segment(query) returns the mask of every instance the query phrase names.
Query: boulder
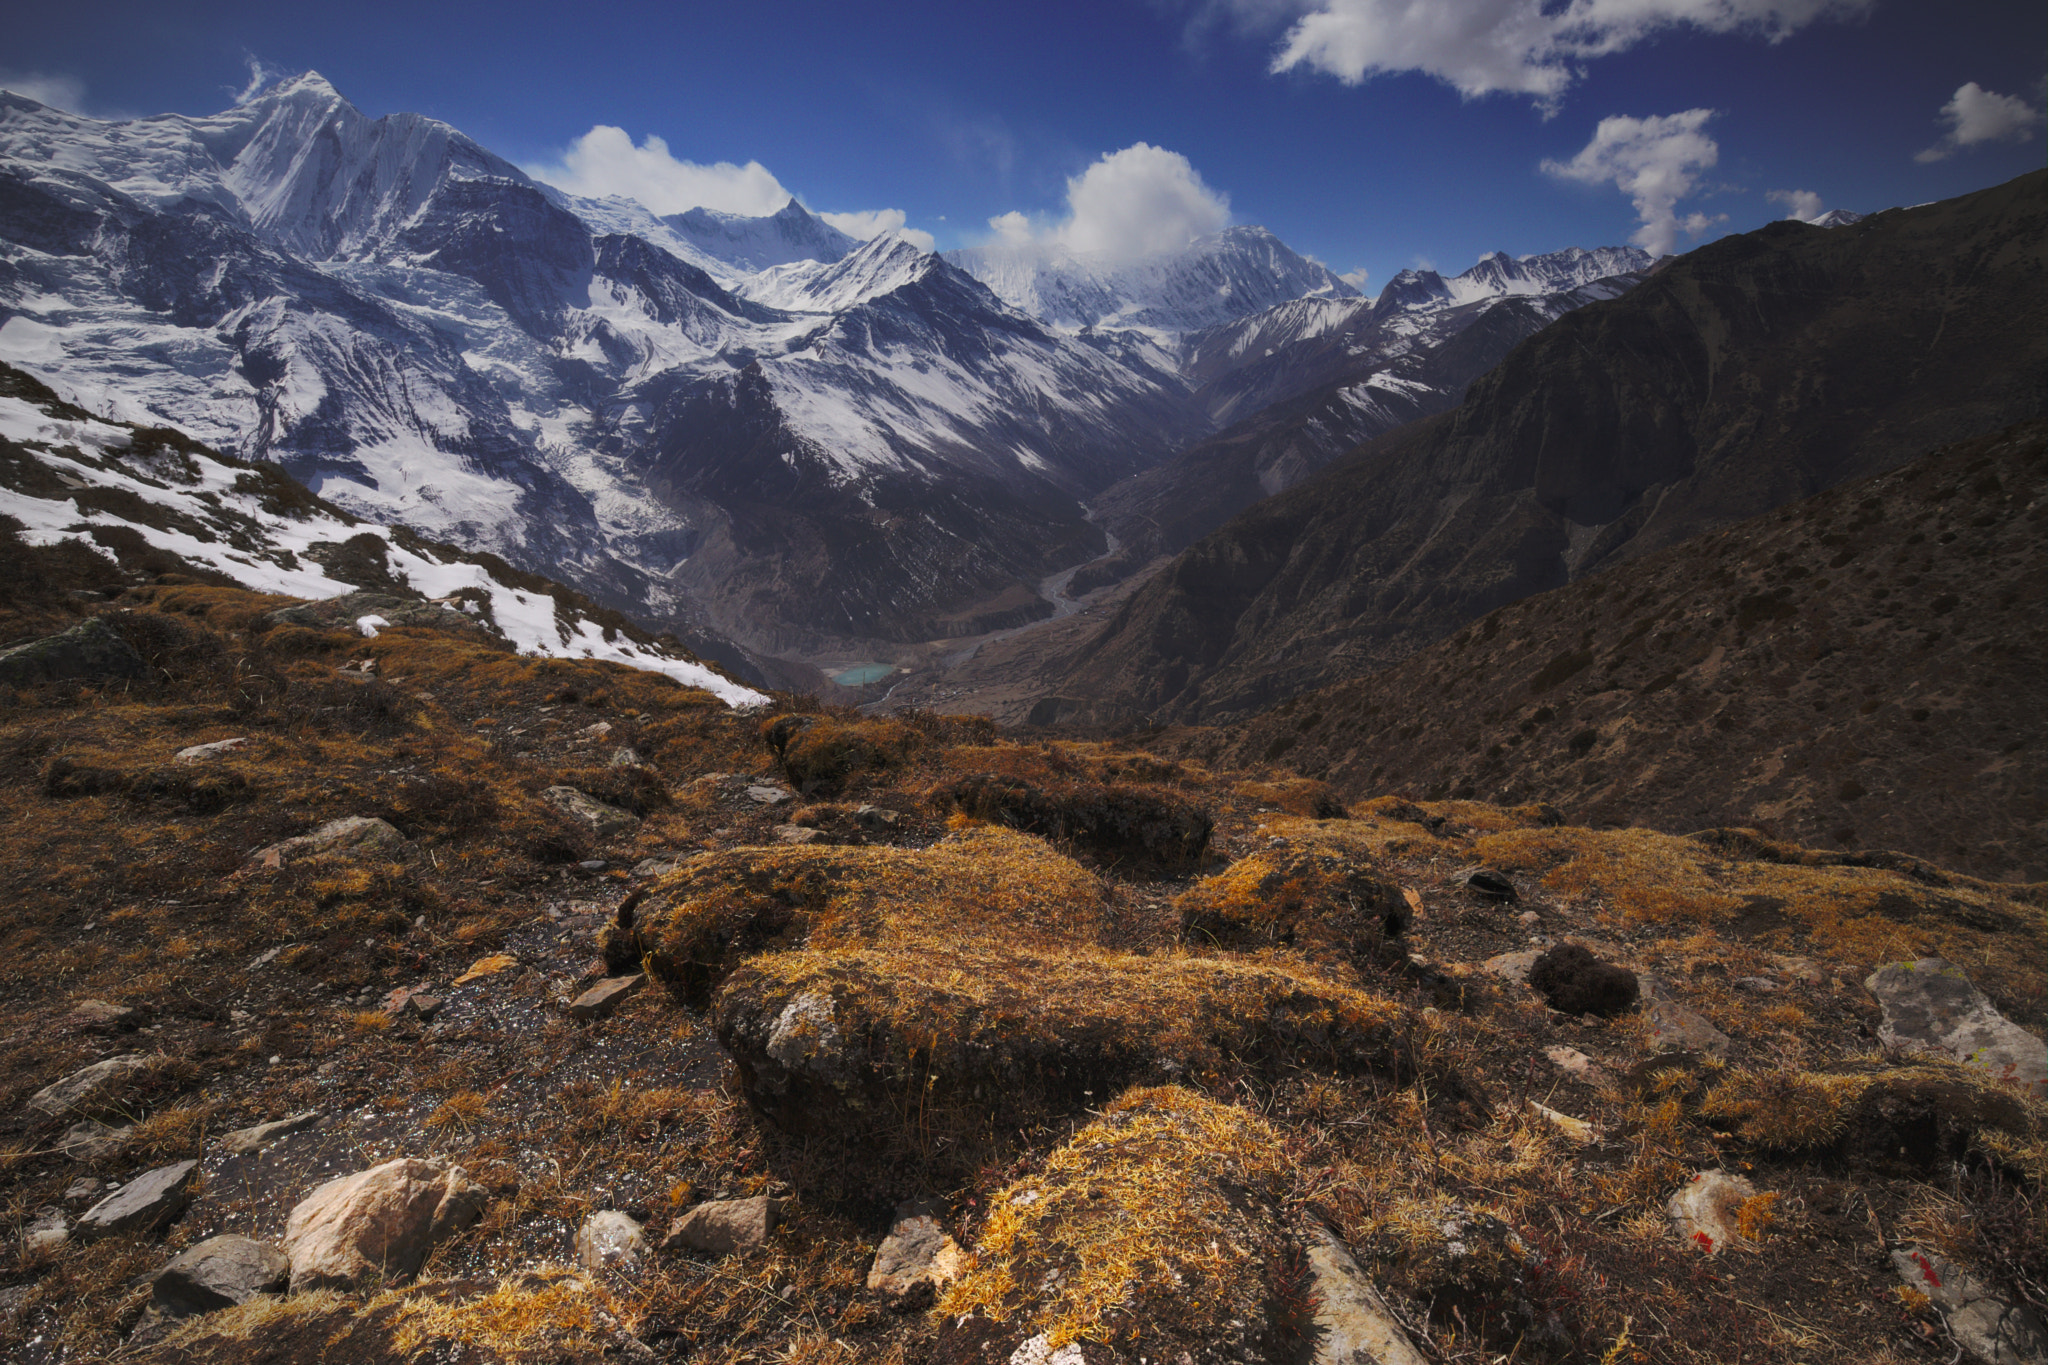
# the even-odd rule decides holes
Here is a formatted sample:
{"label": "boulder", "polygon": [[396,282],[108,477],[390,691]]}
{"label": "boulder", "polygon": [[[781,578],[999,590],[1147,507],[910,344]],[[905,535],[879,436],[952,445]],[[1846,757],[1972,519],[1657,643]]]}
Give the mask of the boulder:
{"label": "boulder", "polygon": [[1876,971],[1863,983],[1884,1009],[1878,1037],[1887,1045],[1908,1050],[1935,1052],[1983,1069],[2037,1098],[2048,1097],[2048,1045],[2002,1015],[1974,985],[1962,969],[1938,957],[1891,965]]}
{"label": "boulder", "polygon": [[749,800],[761,805],[774,806],[784,804],[794,799],[794,793],[784,788],[764,785],[754,785],[746,788],[745,795]]}
{"label": "boulder", "polygon": [[182,1211],[191,1196],[189,1188],[198,1167],[197,1161],[187,1160],[151,1170],[137,1177],[88,1209],[81,1217],[76,1231],[87,1240],[114,1233],[150,1235],[168,1224]]}
{"label": "boulder", "polygon": [[405,1278],[415,1273],[436,1243],[468,1226],[481,1215],[489,1195],[459,1167],[413,1158],[401,1158],[322,1184],[290,1211],[284,1236],[293,1292],[322,1288],[360,1288],[376,1280]]}
{"label": "boulder", "polygon": [[1643,1000],[1642,1015],[1652,1050],[1699,1053],[1722,1059],[1726,1058],[1731,1045],[1730,1038],[1704,1017],[1669,996],[1654,978],[1639,975],[1638,984]]}
{"label": "boulder", "polygon": [[251,1126],[229,1132],[220,1141],[220,1147],[226,1154],[237,1155],[260,1151],[280,1138],[312,1126],[323,1117],[321,1111],[309,1110],[278,1120]]}
{"label": "boulder", "polygon": [[1980,1278],[1932,1249],[1910,1245],[1892,1252],[1893,1265],[1906,1285],[1928,1296],[1942,1311],[1950,1332],[1961,1347],[1984,1365],[2041,1365],[2048,1360],[2048,1336],[2039,1317],[2023,1303],[2017,1304]]}
{"label": "boulder", "polygon": [[869,1291],[879,1294],[893,1306],[908,1310],[928,1305],[936,1291],[961,1276],[966,1266],[966,1254],[942,1227],[935,1207],[919,1201],[898,1207],[890,1231],[878,1247],[866,1283]]}
{"label": "boulder", "polygon": [[1311,1230],[1307,1258],[1317,1301],[1314,1318],[1316,1340],[1312,1365],[1357,1365],[1362,1361],[1377,1365],[1426,1365],[1380,1294],[1341,1242],[1322,1228]]}
{"label": "boulder", "polygon": [[1505,875],[1493,869],[1484,867],[1473,867],[1454,872],[1452,880],[1482,899],[1510,904],[1519,901],[1519,894],[1512,881]]}
{"label": "boulder", "polygon": [[719,1256],[750,1251],[766,1245],[775,1219],[775,1202],[766,1195],[743,1199],[710,1201],[694,1206],[664,1239],[663,1250],[682,1248]]}
{"label": "boulder", "polygon": [[153,1305],[169,1317],[193,1316],[240,1304],[260,1294],[282,1292],[290,1278],[290,1261],[281,1249],[272,1244],[237,1235],[221,1235],[199,1242],[174,1258],[156,1274],[152,1288]]}
{"label": "boulder", "polygon": [[75,1005],[62,1022],[85,1032],[104,1033],[132,1030],[140,1021],[140,1012],[132,1007],[97,999],[88,999]]}
{"label": "boulder", "polygon": [[294,859],[320,853],[349,852],[370,852],[394,848],[404,842],[404,836],[398,829],[380,818],[356,816],[327,822],[308,834],[287,839],[258,850],[250,856],[249,865],[266,868],[277,868]]}
{"label": "boulder", "polygon": [[605,1269],[625,1269],[639,1264],[647,1245],[642,1225],[627,1214],[613,1209],[594,1212],[583,1222],[575,1237],[575,1250],[578,1264],[585,1270],[593,1273]]}
{"label": "boulder", "polygon": [[1530,971],[1543,953],[1538,949],[1529,949],[1501,954],[1486,960],[1481,964],[1483,969],[1503,979],[1516,984],[1527,984]]}
{"label": "boulder", "polygon": [[542,794],[543,798],[565,817],[585,827],[593,837],[603,840],[633,831],[640,826],[640,818],[625,810],[605,803],[573,787],[562,785],[547,788]]}
{"label": "boulder", "polygon": [[568,1012],[573,1019],[584,1021],[606,1017],[644,985],[646,980],[644,972],[601,980],[570,1003]]}
{"label": "boulder", "polygon": [[95,1119],[86,1119],[68,1128],[53,1144],[59,1153],[75,1161],[93,1163],[114,1155],[122,1148],[133,1129],[133,1125],[112,1126]]}
{"label": "boulder", "polygon": [[150,1067],[149,1059],[141,1054],[124,1054],[91,1064],[36,1092],[29,1100],[29,1109],[51,1117],[93,1111],[118,1102],[131,1086],[136,1075]]}
{"label": "boulder", "polygon": [[65,680],[109,681],[147,678],[149,669],[137,651],[100,617],[91,617],[64,631],[0,650],[0,684],[20,687]]}
{"label": "boulder", "polygon": [[1678,1238],[1708,1255],[1717,1255],[1725,1249],[1746,1245],[1738,1227],[1739,1208],[1758,1193],[1749,1180],[1719,1171],[1703,1171],[1667,1199],[1666,1211],[1673,1231]]}

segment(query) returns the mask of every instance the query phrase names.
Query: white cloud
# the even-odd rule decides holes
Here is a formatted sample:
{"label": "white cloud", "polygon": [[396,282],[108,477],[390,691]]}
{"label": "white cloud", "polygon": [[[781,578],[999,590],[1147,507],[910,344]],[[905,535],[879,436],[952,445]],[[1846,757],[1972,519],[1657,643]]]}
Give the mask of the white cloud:
{"label": "white cloud", "polygon": [[1618,115],[1601,120],[1588,144],[1567,163],[1546,158],[1541,164],[1544,172],[1558,178],[1591,185],[1612,183],[1630,197],[1643,223],[1630,240],[1657,255],[1671,253],[1681,231],[1695,236],[1722,219],[1696,212],[1680,218],[1676,205],[1698,186],[1698,173],[1717,164],[1718,144],[1702,130],[1715,111],[1697,108],[1677,114],[1640,119]]}
{"label": "white cloud", "polygon": [[1984,142],[2005,140],[2024,141],[2031,139],[2034,127],[2043,119],[2042,111],[2034,108],[2018,97],[1987,91],[1973,81],[1960,87],[1940,112],[1939,119],[1948,126],[1940,141],[1917,154],[1914,160],[1925,163],[1943,160],[1963,148]]}
{"label": "white cloud", "polygon": [[884,233],[892,233],[909,241],[925,252],[935,248],[935,238],[927,232],[906,227],[905,211],[891,208],[871,211],[848,213],[821,212],[817,216],[836,229],[860,240],[869,240]]}
{"label": "white cloud", "polygon": [[[1818,20],[1862,14],[1875,0],[1565,0],[1297,0],[1289,7],[1294,17],[1270,63],[1275,74],[1304,66],[1355,85],[1374,75],[1413,71],[1436,77],[1469,98],[1500,92],[1531,96],[1550,111],[1581,73],[1584,61],[1626,50],[1667,29],[1689,26],[1709,33],[1751,33],[1775,42]],[[1276,0],[1228,0],[1247,30],[1271,24],[1281,6]]]}
{"label": "white cloud", "polygon": [[1078,177],[1067,180],[1068,217],[1055,224],[1036,222],[1014,211],[987,220],[1001,242],[1014,246],[1037,242],[1062,245],[1074,251],[1125,259],[1180,249],[1197,237],[1220,231],[1230,223],[1228,194],[1210,189],[1184,155],[1142,142],[1103,156]]}
{"label": "white cloud", "polygon": [[1824,211],[1823,197],[1817,192],[1806,190],[1771,190],[1765,196],[1768,201],[1781,203],[1787,206],[1786,218],[1801,221],[1810,221],[1820,216]]}
{"label": "white cloud", "polygon": [[1341,274],[1337,277],[1355,289],[1363,292],[1370,277],[1368,272],[1365,268],[1361,267]]}
{"label": "white cloud", "polygon": [[572,144],[558,163],[525,166],[529,175],[570,193],[591,198],[620,196],[636,200],[660,216],[700,207],[746,216],[765,216],[781,210],[792,196],[760,162],[698,164],[673,157],[664,139],[650,135],[637,147],[622,128],[598,124]]}
{"label": "white cloud", "polygon": [[0,89],[4,89],[51,107],[74,113],[84,113],[86,86],[82,80],[71,75],[34,72],[17,72],[0,70]]}
{"label": "white cloud", "polygon": [[273,67],[252,53],[244,53],[244,62],[248,72],[248,78],[241,90],[232,94],[233,103],[237,108],[245,105],[262,93],[266,88],[282,77],[291,73],[281,68]]}

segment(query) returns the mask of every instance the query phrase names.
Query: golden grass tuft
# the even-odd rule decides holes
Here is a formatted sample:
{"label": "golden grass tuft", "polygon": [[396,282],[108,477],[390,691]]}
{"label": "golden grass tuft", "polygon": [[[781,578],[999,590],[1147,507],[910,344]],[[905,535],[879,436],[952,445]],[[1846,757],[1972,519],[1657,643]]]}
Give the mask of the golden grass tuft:
{"label": "golden grass tuft", "polygon": [[1251,837],[1259,847],[1182,894],[1174,903],[1190,942],[1236,948],[1277,944],[1297,945],[1313,953],[1333,951],[1360,962],[1373,957],[1408,923],[1409,911],[1400,889],[1382,876],[1372,837],[1344,822],[1287,818],[1263,822]]}
{"label": "golden grass tuft", "polygon": [[1280,1253],[1269,1208],[1282,1196],[1287,1175],[1278,1134],[1254,1115],[1171,1086],[1127,1092],[1049,1156],[1042,1171],[1015,1183],[997,1195],[966,1274],[946,1291],[932,1312],[943,1320],[974,1314],[1011,1326],[1020,1338],[1044,1333],[1053,1349],[1080,1340],[1113,1343],[1163,1359],[1164,1343],[1210,1331],[1233,1316],[1250,1323],[1264,1316],[1261,1278],[1249,1262]]}

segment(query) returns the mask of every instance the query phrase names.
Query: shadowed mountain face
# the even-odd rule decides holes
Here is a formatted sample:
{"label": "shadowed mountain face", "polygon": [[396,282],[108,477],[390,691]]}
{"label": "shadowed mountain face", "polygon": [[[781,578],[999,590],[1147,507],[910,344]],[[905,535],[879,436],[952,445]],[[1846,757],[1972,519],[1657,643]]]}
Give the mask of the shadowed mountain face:
{"label": "shadowed mountain face", "polygon": [[1278,762],[1331,782],[1344,797],[1402,789],[1418,796],[1554,802],[1575,824],[1646,824],[1675,832],[1738,824],[1826,847],[1899,849],[1987,877],[2048,878],[2043,827],[2044,738],[2039,718],[2048,712],[2048,421],[1970,441],[1500,609],[1388,670],[1307,693],[1236,726],[1169,731],[1157,747],[1226,767]]}
{"label": "shadowed mountain face", "polygon": [[1892,468],[1940,443],[1981,434],[2042,414],[2048,391],[2048,174],[2035,174],[1977,194],[1827,230],[1789,221],[1713,244],[1672,263],[1622,298],[1574,311],[1519,347],[1471,388],[1457,410],[1407,427],[1366,447],[1317,478],[1253,508],[1187,550],[1077,651],[1049,712],[1191,721],[1241,718],[1287,696],[1395,663],[1494,608],[1852,479]]}

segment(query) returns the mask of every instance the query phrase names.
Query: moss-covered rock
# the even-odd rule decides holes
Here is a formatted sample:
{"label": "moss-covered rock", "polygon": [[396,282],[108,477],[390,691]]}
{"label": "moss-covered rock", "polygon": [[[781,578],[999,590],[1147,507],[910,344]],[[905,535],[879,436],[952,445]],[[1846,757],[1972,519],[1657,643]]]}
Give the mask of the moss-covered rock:
{"label": "moss-covered rock", "polygon": [[1291,944],[1317,956],[1335,955],[1365,966],[1400,954],[1389,944],[1407,928],[1411,911],[1400,889],[1382,874],[1367,835],[1344,825],[1306,819],[1269,821],[1260,831],[1266,845],[1180,895],[1175,904],[1190,942],[1233,948]]}

